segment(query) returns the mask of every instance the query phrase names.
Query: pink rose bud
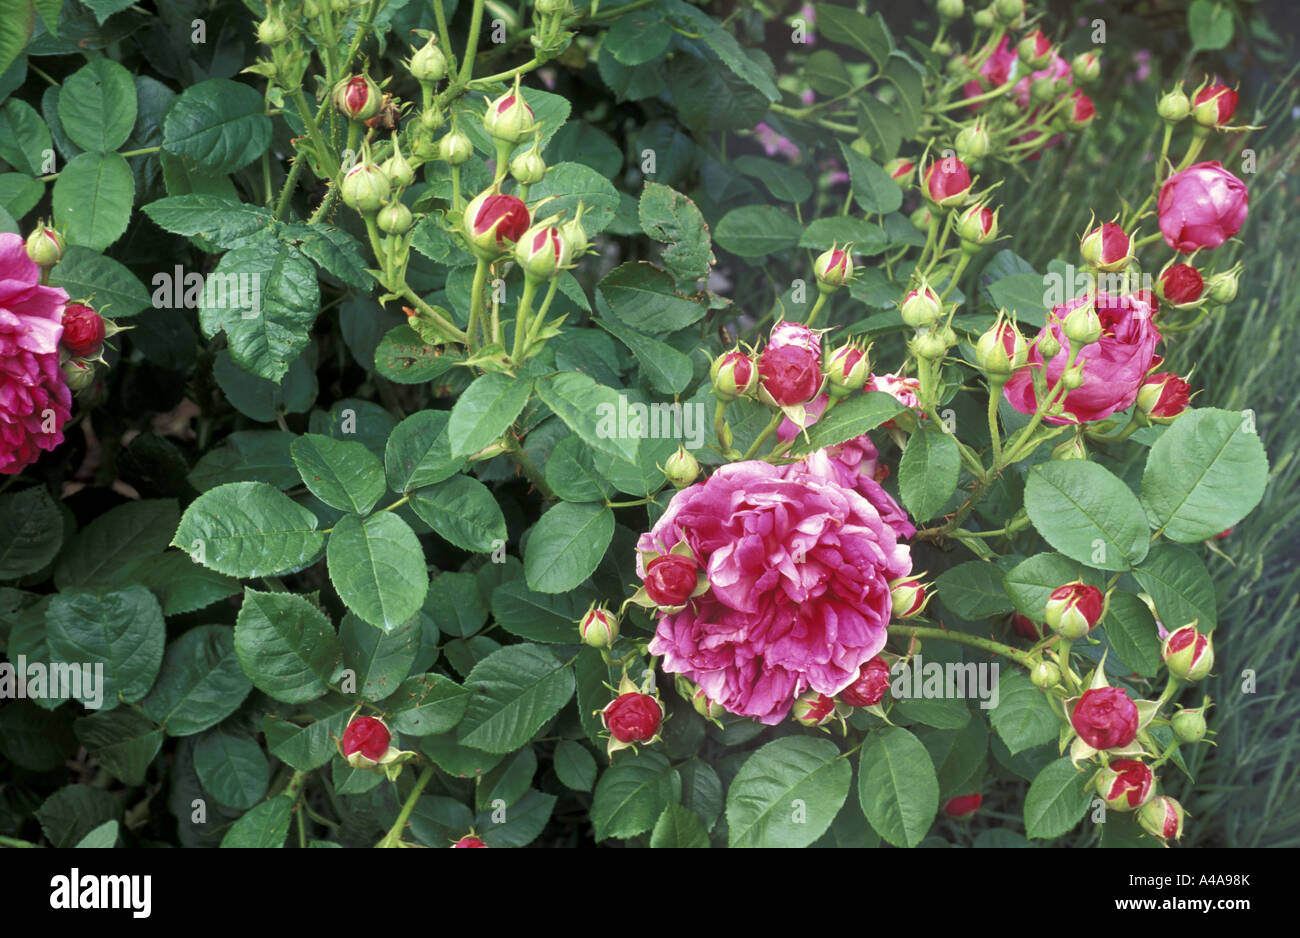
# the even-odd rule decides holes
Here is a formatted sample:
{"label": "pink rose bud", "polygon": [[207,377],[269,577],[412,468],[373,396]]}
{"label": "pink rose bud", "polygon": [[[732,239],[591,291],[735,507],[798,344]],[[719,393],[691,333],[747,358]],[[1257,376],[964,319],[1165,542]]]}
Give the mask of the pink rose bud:
{"label": "pink rose bud", "polygon": [[965,163],[955,157],[946,157],[932,163],[926,171],[924,183],[924,191],[928,198],[941,207],[949,207],[963,204],[969,195],[972,183],[969,171]]}
{"label": "pink rose bud", "polygon": [[1071,129],[1080,130],[1092,124],[1096,115],[1095,105],[1090,97],[1078,89],[1073,91],[1068,122]]}
{"label": "pink rose bud", "polygon": [[60,365],[68,389],[73,392],[79,392],[91,386],[95,379],[95,368],[93,363],[74,358],[69,358]]}
{"label": "pink rose bud", "polygon": [[683,489],[695,482],[701,471],[698,460],[683,444],[679,444],[678,448],[665,462],[663,470],[668,481],[676,488]]}
{"label": "pink rose bud", "polygon": [[390,749],[391,735],[387,727],[381,720],[371,717],[356,717],[348,724],[342,737],[341,746],[342,754],[352,768],[368,768],[379,762]]}
{"label": "pink rose bud", "polygon": [[776,324],[772,329],[769,336],[768,348],[776,348],[787,346],[795,346],[821,356],[821,341],[819,333],[800,323],[783,321]]}
{"label": "pink rose bud", "polygon": [[848,247],[842,248],[835,247],[821,254],[816,260],[814,266],[814,273],[820,288],[824,292],[830,292],[848,283],[853,278],[854,266]]}
{"label": "pink rose bud", "polygon": [[1214,663],[1213,647],[1209,637],[1200,633],[1194,625],[1187,625],[1173,631],[1164,642],[1162,657],[1171,675],[1184,681],[1199,681],[1208,675]]}
{"label": "pink rose bud", "polygon": [[813,690],[809,690],[795,699],[791,710],[791,714],[794,720],[805,726],[812,727],[819,727],[830,721],[835,716],[835,702],[833,698]]}
{"label": "pink rose bud", "polygon": [[1065,638],[1073,640],[1083,637],[1095,626],[1102,617],[1105,603],[1103,595],[1098,588],[1081,582],[1064,585],[1053,590],[1046,605],[1045,616],[1046,624]]}
{"label": "pink rose bud", "polygon": [[1151,769],[1145,764],[1136,760],[1122,759],[1113,761],[1098,773],[1096,784],[1097,790],[1110,809],[1125,812],[1137,809],[1150,798],[1154,790],[1155,779]]}
{"label": "pink rose bud", "polygon": [[527,230],[519,239],[515,246],[514,255],[516,261],[527,277],[531,277],[535,280],[550,280],[572,264],[571,249],[558,226],[542,222]]}
{"label": "pink rose bud", "polygon": [[37,265],[43,268],[51,268],[62,259],[65,249],[65,241],[54,229],[46,227],[43,222],[38,222],[38,226],[27,238],[25,244],[27,254]]}
{"label": "pink rose bud", "polygon": [[376,164],[365,162],[355,166],[346,173],[340,186],[340,195],[345,204],[359,212],[366,213],[377,212],[391,197],[391,187],[389,179]]}
{"label": "pink rose bud", "polygon": [[1071,63],[1072,73],[1075,81],[1084,84],[1090,84],[1098,79],[1100,75],[1100,60],[1094,52],[1083,52],[1076,56]]}
{"label": "pink rose bud", "polygon": [[660,607],[673,608],[683,606],[695,591],[698,585],[698,565],[693,558],[668,552],[652,559],[645,565],[645,590],[650,599]]}
{"label": "pink rose bud", "polygon": [[528,229],[530,221],[529,211],[523,202],[516,197],[487,190],[479,195],[466,206],[463,217],[463,232],[477,253],[489,258],[494,257],[513,247],[523,236]]}
{"label": "pink rose bud", "polygon": [[1184,263],[1170,265],[1160,274],[1156,287],[1156,292],[1159,298],[1170,303],[1176,307],[1186,306],[1194,303],[1201,298],[1205,284],[1201,274],[1194,266]]}
{"label": "pink rose bud", "polygon": [[954,797],[945,804],[943,810],[948,817],[958,818],[968,816],[977,810],[982,805],[982,794],[977,793],[969,795]]}
{"label": "pink rose bud", "polygon": [[856,679],[839,693],[839,698],[853,707],[865,707],[875,705],[883,699],[890,685],[890,669],[888,663],[877,655],[863,664]]}
{"label": "pink rose bud", "polygon": [[859,390],[864,387],[869,373],[869,360],[863,350],[851,344],[846,344],[832,353],[826,367],[827,378],[831,389],[846,392]]}
{"label": "pink rose bud", "polygon": [[1017,46],[1017,53],[1020,60],[1033,71],[1044,69],[1052,60],[1053,56],[1052,44],[1040,30],[1035,30],[1023,38]]}
{"label": "pink rose bud", "polygon": [[583,643],[591,647],[602,649],[611,647],[619,635],[619,619],[603,605],[593,602],[583,617],[579,620],[578,627]]}
{"label": "pink rose bud", "polygon": [[730,401],[746,395],[753,389],[757,373],[753,360],[746,354],[738,349],[733,349],[717,357],[712,364],[710,370],[711,381],[715,395],[722,401]]}
{"label": "pink rose bud", "polygon": [[607,705],[601,713],[604,724],[615,741],[626,744],[640,743],[653,741],[660,728],[664,714],[661,703],[651,695],[629,691],[617,697]]}
{"label": "pink rose bud", "polygon": [[1157,203],[1159,225],[1165,241],[1175,251],[1186,254],[1201,248],[1210,249],[1218,247],[1240,230],[1247,215],[1249,198],[1245,184],[1216,161],[1195,164],[1171,176],[1162,186]]}
{"label": "pink rose bud", "polygon": [[1047,626],[1043,623],[1036,623],[1020,613],[1012,615],[1012,628],[1018,636],[1032,642],[1036,642],[1042,639],[1047,633]]}
{"label": "pink rose bud", "polygon": [[1170,419],[1178,416],[1188,408],[1190,385],[1180,377],[1170,372],[1162,372],[1148,376],[1138,392],[1137,405],[1140,411],[1149,417],[1156,419]]}
{"label": "pink rose bud", "polygon": [[904,323],[916,330],[931,326],[939,319],[942,310],[939,295],[924,282],[919,288],[909,291],[904,297],[899,309]]}
{"label": "pink rose bud", "polygon": [[84,304],[72,303],[65,307],[63,315],[63,325],[62,346],[75,358],[92,358],[99,354],[106,336],[106,326],[102,317],[89,306]]}
{"label": "pink rose bud", "polygon": [[890,581],[892,610],[895,617],[903,619],[911,618],[920,614],[928,600],[928,591],[918,576],[913,575]]}
{"label": "pink rose bud", "polygon": [[1177,840],[1182,837],[1185,815],[1185,811],[1179,802],[1169,796],[1159,795],[1147,802],[1138,813],[1139,824],[1148,832],[1162,841]]}
{"label": "pink rose bud", "polygon": [[340,81],[335,87],[333,94],[333,103],[337,109],[351,120],[364,121],[374,117],[380,109],[382,96],[376,85],[365,75],[359,75]]}
{"label": "pink rose bud", "polygon": [[1239,97],[1238,93],[1221,84],[1213,84],[1199,91],[1193,99],[1193,114],[1197,123],[1206,127],[1225,127],[1236,112]]}
{"label": "pink rose bud", "polygon": [[517,144],[533,133],[535,126],[534,113],[524,99],[516,81],[516,88],[489,102],[483,122],[484,130],[492,137],[507,143]]}
{"label": "pink rose bud", "polygon": [[996,239],[998,232],[997,214],[981,203],[965,209],[959,217],[956,226],[959,237],[964,247],[971,246],[975,247],[982,246]]}
{"label": "pink rose bud", "polygon": [[473,835],[466,835],[452,844],[452,848],[486,848],[489,846],[478,837]]}
{"label": "pink rose bud", "polygon": [[1122,688],[1114,687],[1103,687],[1086,690],[1076,703],[1071,714],[1071,724],[1082,740],[1094,749],[1103,750],[1126,746],[1136,737],[1139,719],[1138,709]]}
{"label": "pink rose bud", "polygon": [[758,363],[758,373],[762,388],[778,406],[793,406],[807,403],[817,396],[823,383],[820,360],[820,352],[811,351],[799,345],[788,344],[784,345],[769,345],[760,356]]}
{"label": "pink rose bud", "polygon": [[985,374],[996,378],[1009,376],[1015,370],[1024,366],[1028,357],[1028,348],[1025,340],[1012,324],[1004,320],[997,322],[981,336],[977,342],[975,352],[976,363]]}
{"label": "pink rose bud", "polygon": [[884,169],[900,186],[906,187],[915,169],[915,164],[906,158],[898,157],[885,164]]}
{"label": "pink rose bud", "polygon": [[1087,233],[1082,240],[1081,253],[1084,260],[1091,266],[1103,271],[1112,272],[1122,269],[1133,256],[1133,252],[1131,239],[1118,224],[1107,222]]}

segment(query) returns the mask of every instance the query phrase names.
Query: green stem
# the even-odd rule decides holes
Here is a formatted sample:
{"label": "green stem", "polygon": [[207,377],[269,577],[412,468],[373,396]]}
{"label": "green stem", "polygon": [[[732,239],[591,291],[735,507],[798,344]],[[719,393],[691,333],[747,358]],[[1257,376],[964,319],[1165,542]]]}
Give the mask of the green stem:
{"label": "green stem", "polygon": [[276,205],[274,217],[278,219],[283,219],[288,207],[289,202],[301,173],[303,164],[301,159],[295,158],[292,162],[291,168],[283,186]]}
{"label": "green stem", "polygon": [[558,289],[559,276],[552,279],[546,295],[541,306],[534,317],[528,333],[528,343],[525,356],[530,352],[544,324],[547,314]]}
{"label": "green stem", "polygon": [[819,291],[819,295],[809,315],[805,325],[810,328],[814,326],[820,312],[826,303],[829,295],[826,291]]}
{"label": "green stem", "polygon": [[518,365],[522,363],[527,345],[529,318],[533,301],[540,282],[533,277],[525,276],[523,293],[518,306],[511,359],[513,364]]}
{"label": "green stem", "polygon": [[[399,846],[401,842],[401,836],[419,797],[433,776],[434,770],[433,766],[428,766],[423,769],[393,825],[385,836],[375,847],[380,848],[390,848]],[[481,10],[481,1],[479,5]]]}
{"label": "green stem", "polygon": [[311,115],[309,106],[302,88],[294,88],[291,96],[302,120],[317,157],[317,161],[324,169],[325,178],[335,178],[339,172],[339,166],[332,149],[324,138],[315,118]]}
{"label": "green stem", "polygon": [[1001,464],[1002,450],[1001,437],[998,416],[998,409],[1005,381],[989,378],[989,398],[987,410],[988,424],[991,436],[993,459],[993,465],[997,466]]}
{"label": "green stem", "polygon": [[460,83],[468,85],[471,77],[476,54],[484,7],[484,0],[474,0],[470,29],[467,39],[459,77]]}
{"label": "green stem", "polygon": [[471,351],[476,350],[480,345],[484,304],[483,296],[489,265],[488,261],[480,257],[477,261],[472,287],[471,308],[468,325],[466,330]]}
{"label": "green stem", "polygon": [[965,633],[945,629],[897,624],[887,626],[890,635],[945,640],[981,649],[1007,658],[1031,670],[1035,663],[1032,657],[1026,652],[998,642]]}
{"label": "green stem", "polygon": [[432,321],[441,329],[456,341],[466,344],[469,342],[467,333],[462,331],[438,312],[421,298],[408,286],[404,285],[403,296],[414,304],[426,318]]}
{"label": "green stem", "polygon": [[745,453],[742,458],[744,460],[749,460],[753,458],[760,448],[772,435],[778,428],[781,422],[784,418],[784,413],[778,410],[774,415],[762,432]]}

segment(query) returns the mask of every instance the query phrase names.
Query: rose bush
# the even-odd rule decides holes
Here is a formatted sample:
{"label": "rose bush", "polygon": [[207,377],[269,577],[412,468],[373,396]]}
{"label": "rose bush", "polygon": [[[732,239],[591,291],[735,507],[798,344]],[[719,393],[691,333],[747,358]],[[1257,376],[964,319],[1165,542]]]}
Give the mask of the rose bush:
{"label": "rose bush", "polygon": [[1195,824],[1169,788],[1212,732],[1215,705],[1196,686],[1212,675],[1221,608],[1202,556],[1261,500],[1269,468],[1251,413],[1233,393],[1163,361],[1233,314],[1242,267],[1224,260],[1229,239],[1249,238],[1251,177],[1230,121],[1253,104],[1222,80],[1183,71],[1139,106],[1153,153],[1125,171],[1131,190],[1060,191],[1080,223],[1041,271],[1016,252],[1042,248],[1038,227],[1007,224],[1004,199],[1022,177],[1105,160],[1124,76],[1088,31],[1020,0],[938,4],[927,35],[907,35],[929,10],[887,18],[843,4],[707,8],[678,0],[508,5],[290,0],[139,6],[35,3],[0,39],[0,498],[0,837],[20,843],[496,847],[612,841],[653,847],[1174,842]]}

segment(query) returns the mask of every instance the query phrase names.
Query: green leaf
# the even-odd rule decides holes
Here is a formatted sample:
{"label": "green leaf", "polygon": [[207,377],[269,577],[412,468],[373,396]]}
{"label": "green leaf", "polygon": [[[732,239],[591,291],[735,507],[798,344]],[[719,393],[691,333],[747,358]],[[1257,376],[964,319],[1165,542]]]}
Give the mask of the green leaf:
{"label": "green leaf", "polygon": [[569,502],[584,502],[605,501],[617,489],[598,472],[592,450],[581,438],[569,434],[555,446],[545,464],[546,484],[557,497]]}
{"label": "green leaf", "polygon": [[219,248],[232,249],[244,243],[261,231],[273,229],[275,222],[271,211],[262,206],[204,193],[191,193],[163,198],[143,207],[144,213],[165,230],[190,237],[198,237]]}
{"label": "green leaf", "polygon": [[605,35],[602,44],[602,50],[607,49],[616,60],[627,66],[637,66],[653,61],[665,53],[675,33],[663,22],[663,13],[653,8],[631,11],[618,17]]}
{"label": "green leaf", "polygon": [[680,805],[671,804],[666,807],[656,823],[651,835],[650,844],[651,848],[709,848],[708,834],[700,817],[693,811]]}
{"label": "green leaf", "polygon": [[452,457],[464,457],[478,452],[500,438],[516,420],[527,403],[532,391],[532,380],[516,378],[500,373],[487,373],[478,377],[460,395],[450,414],[448,427]]}
{"label": "green leaf", "polygon": [[51,270],[50,284],[63,288],[72,298],[93,298],[95,308],[114,319],[128,318],[151,307],[150,295],[139,279],[118,261],[79,245],[69,245],[60,263]]}
{"label": "green leaf", "polygon": [[808,199],[812,193],[812,182],[802,173],[793,167],[776,161],[753,155],[743,155],[733,160],[731,166],[737,172],[760,180],[771,195],[779,201],[801,203]]}
{"label": "green leaf", "polygon": [[[294,434],[279,430],[252,430],[232,432],[222,443],[202,456],[187,478],[192,486],[202,492],[206,492],[224,483],[240,482],[264,482],[284,491],[298,486],[301,480],[292,459],[291,450]],[[216,374],[221,374],[218,366]]]}
{"label": "green leaf", "polygon": [[264,593],[247,589],[236,622],[234,645],[240,666],[257,688],[275,699],[288,703],[302,703],[323,696],[341,655],[340,643],[329,621],[321,611],[301,596],[285,593]]}
{"label": "green leaf", "polygon": [[[35,109],[25,102],[17,98],[9,98],[0,109],[0,158],[16,170],[32,177],[37,177],[46,174],[46,155],[53,147],[50,132]],[[6,16],[0,18],[7,28],[15,21]],[[0,33],[0,57],[3,56],[3,33]],[[13,4],[17,0],[0,0]]]}
{"label": "green leaf", "polygon": [[281,240],[295,245],[325,273],[351,286],[368,290],[373,282],[367,268],[369,263],[367,255],[363,254],[360,242],[349,233],[340,228],[318,223],[310,225],[285,225],[278,234]]}
{"label": "green leaf", "polygon": [[1122,662],[1135,672],[1146,677],[1155,677],[1161,663],[1161,645],[1154,618],[1144,602],[1132,593],[1115,591],[1110,595],[1105,617],[1101,624],[1112,647]]}
{"label": "green leaf", "polygon": [[854,199],[866,213],[882,215],[897,211],[902,206],[902,189],[894,179],[880,166],[841,141],[840,149],[850,176]]}
{"label": "green leaf", "polygon": [[608,273],[599,283],[598,290],[608,304],[614,318],[628,327],[651,334],[677,331],[699,320],[706,312],[706,307],[676,293],[672,277],[663,270],[645,262],[630,262],[621,265]]}
{"label": "green leaf", "polygon": [[1032,782],[1024,800],[1024,817],[1027,838],[1049,839],[1062,836],[1070,831],[1086,813],[1091,798],[1087,773],[1075,768],[1068,758],[1060,758],[1042,769]]}
{"label": "green leaf", "polygon": [[1268,475],[1268,459],[1254,426],[1253,413],[1206,408],[1189,411],[1178,418],[1151,448],[1141,483],[1142,500],[1147,509],[1152,527],[1174,542],[1192,542],[1210,538],[1237,524],[1262,498]]}
{"label": "green leaf", "polygon": [[902,847],[915,847],[924,839],[938,811],[939,785],[933,762],[924,745],[909,731],[895,726],[872,732],[863,746],[859,763],[858,786],[859,801],[869,823],[889,843]]}
{"label": "green leaf", "polygon": [[776,102],[780,95],[772,76],[757,64],[744,47],[716,20],[703,11],[681,0],[661,0],[661,8],[666,10],[670,17],[683,20],[690,25],[689,34],[698,36],[726,65],[738,78],[756,89],[769,101]]}
{"label": "green leaf", "polygon": [[594,572],[609,545],[614,533],[614,516],[612,510],[603,505],[561,502],[550,508],[539,520],[529,534],[524,553],[525,578],[530,588],[543,593],[562,593],[576,588]]}
{"label": "green leaf", "polygon": [[611,333],[631,351],[650,386],[664,393],[676,395],[685,389],[692,379],[694,371],[691,360],[684,354],[670,346],[612,321],[597,320],[597,325]]}
{"label": "green leaf", "polygon": [[115,153],[81,153],[64,165],[55,182],[52,195],[53,220],[65,233],[70,244],[82,245],[96,251],[102,251],[118,239],[125,231],[130,218],[135,186],[130,167],[124,158]]}
{"label": "green leaf", "polygon": [[700,211],[693,201],[670,187],[647,180],[638,204],[638,215],[641,228],[648,237],[666,244],[662,259],[665,266],[679,279],[690,280],[706,277],[715,261],[707,225]]}
{"label": "green leaf", "polygon": [[[278,382],[254,376],[235,363],[227,348],[217,352],[213,364],[213,375],[221,391],[232,406],[250,418],[265,423],[275,422],[286,413],[302,413],[310,410],[319,391],[314,364],[309,354],[301,355],[292,362],[285,377]],[[215,483],[233,481],[229,478],[218,478]],[[271,481],[261,477],[259,481]],[[211,457],[211,451],[204,458]]]}
{"label": "green leaf", "polygon": [[1000,669],[997,706],[992,709],[989,715],[992,726],[1012,754],[1023,751],[1056,739],[1060,728],[1060,721],[1051,707],[1044,692],[1035,687],[1025,672],[1006,666]]}
{"label": "green leaf", "polygon": [[744,762],[727,792],[726,805],[729,845],[733,847],[804,847],[819,838],[830,825],[848,795],[852,778],[852,769],[835,744],[826,739],[792,736],[775,740],[761,747]]}
{"label": "green leaf", "polygon": [[1089,570],[1080,564],[1056,553],[1040,553],[1024,561],[1004,575],[1004,586],[1019,612],[1035,623],[1044,622],[1046,605],[1052,591],[1060,586],[1080,580],[1100,586],[1100,580]]}
{"label": "green leaf", "polygon": [[976,560],[962,563],[948,569],[937,579],[935,592],[948,610],[968,620],[977,620],[1012,611],[1014,606],[1004,587],[1002,578],[995,564]]}
{"label": "green leaf", "polygon": [[355,441],[339,441],[319,434],[307,434],[294,440],[291,447],[292,456],[305,485],[319,498],[332,507],[362,515],[369,513],[387,489],[383,467],[379,459],[362,444]]}
{"label": "green leaf", "polygon": [[46,837],[53,847],[71,847],[107,821],[120,819],[122,812],[122,803],[109,792],[83,784],[73,784],[61,788],[44,801],[34,812]]}
{"label": "green leaf", "polygon": [[577,623],[592,600],[588,594],[578,591],[548,593],[533,591],[523,581],[515,580],[500,584],[493,592],[491,602],[492,612],[497,624],[511,633],[534,642],[567,644],[577,641]]}
{"label": "green leaf", "polygon": [[74,847],[79,848],[114,848],[118,839],[120,826],[117,820],[109,820],[88,832]]}
{"label": "green leaf", "polygon": [[143,713],[163,727],[169,736],[185,736],[201,732],[219,723],[236,710],[252,689],[252,683],[241,669],[236,653],[234,630],[223,625],[201,625],[190,629],[167,645],[156,682],[141,704]]}
{"label": "green leaf", "polygon": [[446,411],[425,410],[418,412],[403,420],[390,434],[385,451],[385,463],[388,485],[395,492],[404,493],[440,482],[456,474],[465,465],[464,457],[452,457],[450,436],[448,431],[449,415]]}
{"label": "green leaf", "polygon": [[413,617],[422,606],[428,587],[428,575],[422,547],[408,524],[397,515],[390,512],[382,512],[363,520],[354,515],[345,515],[335,526],[327,545],[327,562],[330,578],[344,603],[363,620],[390,633]]}
{"label": "green leaf", "polygon": [[1036,465],[1029,471],[1024,496],[1025,507],[1032,524],[1052,547],[1074,560],[1100,570],[1122,571],[1145,558],[1149,544],[1148,531],[1144,513],[1138,499],[1122,481],[1098,464],[1078,459]]}
{"label": "green leaf", "polygon": [[556,747],[554,755],[553,768],[560,782],[570,789],[577,791],[591,791],[596,780],[597,766],[595,759],[587,748],[574,740],[561,740]]}
{"label": "green leaf", "polygon": [[143,581],[143,567],[156,561],[166,549],[179,520],[178,504],[172,499],[151,499],[125,503],[105,512],[80,531],[59,559],[54,571],[54,583],[59,590],[77,590],[110,589]]}
{"label": "green leaf", "polygon": [[164,123],[163,150],[210,174],[226,175],[249,164],[265,152],[271,141],[272,123],[265,113],[266,104],[255,88],[224,78],[215,78],[187,87],[167,113]]}
{"label": "green leaf", "polygon": [[555,795],[545,794],[530,788],[518,801],[505,810],[504,822],[496,823],[495,808],[482,812],[475,819],[476,828],[482,831],[482,838],[489,847],[523,847],[533,842],[545,829],[557,800]]}
{"label": "green leaf", "polygon": [[994,281],[987,289],[993,306],[1007,310],[1018,322],[1040,327],[1045,325],[1048,306],[1044,301],[1045,288],[1043,276],[1035,272],[1018,272]]}
{"label": "green leaf", "polygon": [[239,594],[242,588],[237,580],[198,565],[187,555],[178,551],[170,551],[154,558],[139,569],[138,579],[158,597],[166,616],[180,615],[202,609],[222,600]]}
{"label": "green leaf", "polygon": [[20,698],[9,702],[0,711],[0,754],[14,765],[37,772],[49,772],[62,767],[74,754],[78,744],[73,731],[73,723],[68,708],[44,709],[32,701]]}
{"label": "green leaf", "polygon": [[633,758],[623,758],[605,770],[597,783],[592,802],[591,815],[595,839],[599,841],[608,838],[626,839],[650,831],[666,806],[677,801],[681,790],[680,777],[663,754],[649,750],[641,750]]}
{"label": "green leaf", "polygon": [[940,801],[977,790],[985,766],[989,740],[988,725],[983,718],[970,719],[962,728],[948,729],[921,728],[915,733],[925,746],[935,767],[940,789]]}
{"label": "green leaf", "polygon": [[510,752],[521,747],[570,700],[574,691],[573,670],[560,661],[549,649],[533,644],[509,645],[487,656],[475,666],[466,679],[465,688],[472,693],[464,718],[457,727],[457,738],[461,744],[494,753]]}
{"label": "green leaf", "polygon": [[1220,0],[1193,0],[1187,11],[1188,30],[1193,41],[1195,49],[1210,51],[1223,49],[1231,42],[1235,30],[1232,6]]}
{"label": "green leaf", "polygon": [[1146,560],[1132,572],[1138,582],[1151,597],[1161,621],[1168,624],[1172,629],[1196,620],[1201,631],[1212,630],[1218,625],[1214,584],[1204,564],[1192,549],[1179,545],[1158,543],[1153,545]]}
{"label": "green leaf", "polygon": [[562,372],[538,380],[535,385],[539,397],[571,430],[594,450],[635,465],[638,461],[638,438],[620,433],[617,417],[627,406],[626,399],[612,388],[599,384],[587,375],[576,372]]}
{"label": "green leaf", "polygon": [[112,775],[128,786],[134,787],[144,784],[148,768],[160,750],[164,732],[149,718],[129,708],[118,708],[110,712],[100,711],[76,720],[73,726],[77,739],[100,764]]}
{"label": "green leaf", "polygon": [[64,81],[58,101],[58,111],[60,122],[69,139],[83,150],[105,153],[118,149],[129,137],[137,116],[137,93],[130,71],[109,58],[95,58]]}
{"label": "green leaf", "polygon": [[899,492],[912,517],[919,522],[932,518],[945,506],[956,490],[960,475],[961,457],[955,437],[938,427],[922,426],[910,435],[899,464]]}
{"label": "green leaf", "polygon": [[291,500],[273,486],[258,482],[239,482],[218,486],[202,494],[186,509],[171,543],[187,552],[193,561],[227,575],[241,577],[275,576],[300,569],[317,558],[325,538],[317,528],[318,520],[314,514]]}
{"label": "green leaf", "polygon": [[149,692],[162,662],[165,633],[162,611],[153,595],[143,586],[136,585],[108,593],[59,593],[51,601],[46,614],[46,627],[52,662],[73,663],[83,668],[103,666],[102,681],[96,676],[93,690],[84,682],[75,698],[90,706],[111,710],[121,700],[134,703]]}
{"label": "green leaf", "polygon": [[373,628],[353,614],[346,614],[340,624],[339,635],[341,641],[344,666],[353,672],[357,693],[362,699],[372,701],[382,700],[393,694],[407,677],[419,653],[422,631],[420,620],[415,616],[401,627],[389,633]]}
{"label": "green leaf", "polygon": [[22,173],[12,172],[2,172],[0,176],[0,207],[9,213],[13,218],[20,219],[36,206],[44,195],[44,185],[35,179]]}
{"label": "green leaf", "polygon": [[414,736],[427,736],[448,733],[462,721],[471,698],[471,688],[460,686],[450,679],[439,674],[429,673],[406,678],[385,704],[394,730]]}
{"label": "green leaf", "polygon": [[[388,331],[379,342],[374,354],[374,368],[382,376],[397,383],[406,384],[424,384],[440,377],[450,371],[462,358],[459,352],[426,344],[410,326],[403,324]],[[369,362],[360,362],[367,367]]]}
{"label": "green leaf", "polygon": [[718,223],[714,236],[717,244],[729,252],[745,258],[757,258],[766,256],[774,252],[795,246],[803,233],[803,225],[778,208],[766,205],[750,205],[736,208],[724,215]]}
{"label": "green leaf", "polygon": [[831,413],[810,427],[807,432],[809,442],[803,443],[801,438],[796,448],[809,451],[843,442],[869,432],[905,409],[893,396],[883,392],[870,391],[847,398],[836,406]]}
{"label": "green leaf", "polygon": [[271,753],[298,771],[309,772],[319,768],[338,755],[338,744],[355,709],[355,702],[331,695],[305,706],[307,723],[303,726],[268,713],[263,717],[262,724],[267,746]]}
{"label": "green leaf", "polygon": [[543,219],[562,214],[565,219],[574,219],[579,201],[585,208],[580,223],[589,238],[606,229],[613,220],[619,205],[619,195],[609,179],[590,167],[577,162],[560,162],[551,166],[542,181],[529,187],[529,200],[554,197],[552,201],[547,202],[540,214]]}
{"label": "green leaf", "polygon": [[63,541],[63,521],[59,509],[44,487],[36,486],[19,492],[0,496],[0,580],[12,580],[40,571],[50,563],[58,553]]}
{"label": "green leaf", "polygon": [[33,30],[35,18],[33,4],[27,0],[0,0],[0,72],[5,72],[23,51]]}
{"label": "green leaf", "polygon": [[489,489],[476,479],[465,475],[456,475],[433,486],[418,490],[411,495],[411,505],[416,515],[447,541],[464,550],[481,553],[490,552],[507,539],[508,533],[505,519],[497,500]]}
{"label": "green leaf", "polygon": [[869,17],[853,9],[826,3],[819,3],[814,6],[818,34],[826,39],[857,48],[871,56],[878,68],[883,69],[893,47],[892,37],[879,13]]}
{"label": "green leaf", "polygon": [[250,736],[218,728],[200,738],[194,748],[193,755],[195,771],[202,785],[219,803],[241,811],[252,808],[265,794],[270,782],[270,766],[260,745]]}
{"label": "green leaf", "polygon": [[856,219],[845,216],[832,216],[813,220],[802,233],[798,242],[798,246],[820,251],[828,250],[835,246],[853,245],[852,254],[879,254],[886,248],[887,240],[883,231],[879,226],[862,219]]}
{"label": "green leaf", "polygon": [[282,848],[288,835],[294,801],[288,794],[282,794],[258,805],[238,819],[224,836],[220,844],[222,848]]}

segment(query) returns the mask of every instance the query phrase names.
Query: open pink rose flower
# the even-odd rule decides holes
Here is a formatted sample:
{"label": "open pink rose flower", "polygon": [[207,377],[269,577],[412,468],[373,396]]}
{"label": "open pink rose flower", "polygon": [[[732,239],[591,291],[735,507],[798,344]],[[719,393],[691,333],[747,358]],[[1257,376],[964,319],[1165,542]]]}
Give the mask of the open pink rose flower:
{"label": "open pink rose flower", "polygon": [[40,270],[26,253],[23,239],[18,234],[0,233],[0,474],[16,474],[39,458],[41,451],[50,451],[63,442],[62,428],[70,416],[71,396],[59,364],[59,343],[63,332],[62,315],[69,296],[62,289],[39,285]]}
{"label": "open pink rose flower", "polygon": [[[979,68],[980,79],[967,82],[963,88],[963,96],[969,99],[1008,83],[1015,74],[1018,66],[1018,54],[1016,48],[1010,45],[1008,38],[1004,36]],[[971,111],[978,110],[979,104],[968,106]]]}
{"label": "open pink rose flower", "polygon": [[660,617],[649,651],[661,656],[664,671],[684,674],[727,711],[775,725],[786,717],[797,697],[809,689],[832,697],[857,679],[862,665],[883,649],[892,606],[888,582],[911,572],[911,553],[867,498],[840,482],[840,473],[823,450],[798,463],[780,467],[758,460],[725,465],[705,481],[678,492],[655,527],[639,539],[638,550],[663,552],[684,540],[707,573],[709,588],[680,611]]}
{"label": "open pink rose flower", "polygon": [[[1154,350],[1161,337],[1153,321],[1154,308],[1143,293],[1113,297],[1103,293],[1096,296],[1097,310],[1103,329],[1100,340],[1082,347],[1077,360],[1082,363],[1084,380],[1081,386],[1068,392],[1064,399],[1065,416],[1048,416],[1045,421],[1056,424],[1098,421],[1127,408],[1134,403],[1145,376],[1155,362]],[[1050,329],[1060,345],[1060,352],[1045,365],[1048,389],[1056,387],[1068,359],[1069,341],[1061,324],[1070,312],[1087,301],[1084,296],[1055,307],[1049,316],[1048,324],[1030,346],[1028,364],[1013,374],[1003,390],[1006,398],[1020,413],[1033,414],[1037,407],[1032,374],[1045,366],[1038,341]]]}
{"label": "open pink rose flower", "polygon": [[1239,232],[1246,219],[1249,199],[1245,184],[1216,160],[1195,164],[1171,176],[1162,186],[1157,203],[1159,226],[1166,243],[1178,253],[1191,253],[1199,248],[1214,249]]}

